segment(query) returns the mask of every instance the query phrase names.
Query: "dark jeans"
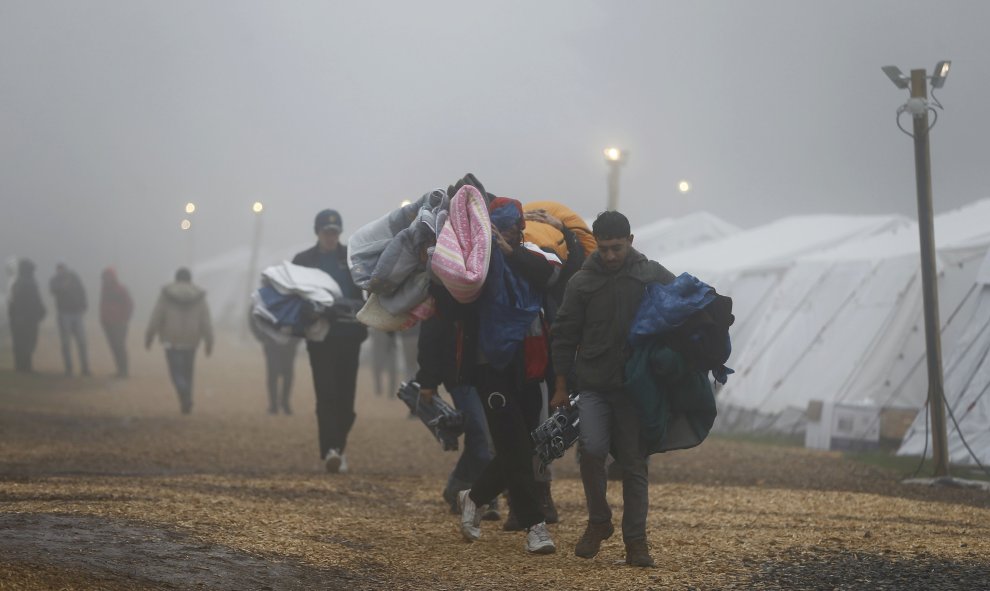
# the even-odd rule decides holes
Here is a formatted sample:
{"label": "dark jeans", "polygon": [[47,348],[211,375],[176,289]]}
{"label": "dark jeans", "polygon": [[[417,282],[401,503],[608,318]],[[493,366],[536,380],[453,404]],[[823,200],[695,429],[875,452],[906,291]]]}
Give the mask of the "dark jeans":
{"label": "dark jeans", "polygon": [[346,448],[347,437],[356,417],[354,406],[359,355],[361,340],[346,338],[331,339],[320,342],[307,341],[307,347],[313,379],[316,398],[316,412],[318,421],[320,457],[325,457],[328,450],[333,448],[342,451]]}
{"label": "dark jeans", "polygon": [[645,539],[648,508],[648,458],[640,440],[640,420],[636,404],[623,390],[603,393],[582,390],[578,404],[580,416],[580,471],[585,492],[590,524],[611,522],[612,513],[606,498],[607,481],[606,458],[611,449],[622,469],[623,514],[622,519],[622,530],[624,542]]}
{"label": "dark jeans", "polygon": [[181,411],[185,414],[191,413],[192,403],[192,395],[194,360],[196,352],[196,348],[166,348],[165,353],[171,379],[179,398]]}
{"label": "dark jeans", "polygon": [[71,340],[76,340],[81,372],[89,375],[89,369],[85,328],[83,318],[83,313],[68,313],[60,312],[57,316],[57,322],[61,343],[62,354],[66,373],[71,374],[73,370],[71,351]]}
{"label": "dark jeans", "polygon": [[[264,342],[264,352],[266,361],[267,385],[269,400],[269,411],[275,413],[279,407],[286,413],[290,412],[289,398],[293,383],[295,358],[298,344],[298,340],[294,340],[286,345],[269,342]],[[281,391],[279,391],[279,382],[281,378]]]}
{"label": "dark jeans", "polygon": [[538,422],[542,400],[539,383],[528,383],[519,388],[515,376],[515,369],[511,367],[501,371],[488,365],[478,366],[477,389],[485,412],[495,449],[495,455],[472,486],[470,496],[472,501],[479,505],[488,504],[507,488],[509,495],[510,508],[517,517],[521,526],[526,528],[546,520],[540,506],[532,463],[533,449],[530,433]]}
{"label": "dark jeans", "polygon": [[480,398],[474,388],[470,386],[459,386],[450,392],[455,408],[463,414],[465,424],[464,447],[458,460],[448,479],[448,489],[454,492],[470,488],[482,473],[491,460],[491,453],[489,449],[489,438],[484,409]]}
{"label": "dark jeans", "polygon": [[122,377],[128,375],[128,357],[126,347],[126,339],[128,328],[128,323],[122,324],[103,324],[103,328],[117,368],[117,375]]}
{"label": "dark jeans", "polygon": [[39,333],[38,324],[27,326],[12,324],[11,331],[15,368],[18,372],[29,372],[33,371],[32,358],[36,348]]}

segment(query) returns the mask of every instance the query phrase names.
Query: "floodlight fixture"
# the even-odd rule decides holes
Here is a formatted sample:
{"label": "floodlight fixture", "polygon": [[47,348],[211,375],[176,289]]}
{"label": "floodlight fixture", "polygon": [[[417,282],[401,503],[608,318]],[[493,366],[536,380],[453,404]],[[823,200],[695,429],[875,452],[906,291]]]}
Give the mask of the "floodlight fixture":
{"label": "floodlight fixture", "polygon": [[256,201],[252,206],[252,211],[257,214],[262,212],[264,207],[262,203],[260,201]]}
{"label": "floodlight fixture", "polygon": [[196,210],[196,205],[192,202],[188,202],[185,206],[185,211],[187,214],[191,214],[195,212]]}
{"label": "floodlight fixture", "polygon": [[904,89],[908,89],[910,79],[902,73],[898,67],[894,66],[883,66],[881,69],[898,88]]}
{"label": "floodlight fixture", "polygon": [[933,89],[943,88],[945,81],[950,69],[951,61],[945,60],[937,63],[934,70],[931,79],[931,85]]}
{"label": "floodlight fixture", "polygon": [[618,162],[622,160],[623,156],[623,152],[618,148],[614,147],[610,147],[604,150],[604,154],[607,161],[614,162]]}

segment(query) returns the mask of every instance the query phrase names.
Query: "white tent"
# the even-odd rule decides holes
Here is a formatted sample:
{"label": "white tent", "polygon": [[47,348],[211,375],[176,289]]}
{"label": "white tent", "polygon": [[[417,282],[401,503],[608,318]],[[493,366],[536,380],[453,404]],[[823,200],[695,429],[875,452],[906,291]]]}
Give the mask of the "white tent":
{"label": "white tent", "polygon": [[[942,343],[947,355],[944,360],[944,391],[948,407],[957,424],[947,417],[948,454],[950,462],[960,464],[975,464],[974,459],[966,445],[983,465],[990,465],[990,251],[982,262],[973,286],[975,303],[972,312],[962,323],[965,329],[961,337],[952,343]],[[927,404],[918,414],[905,436],[897,455],[930,455],[932,451]]]}
{"label": "white tent", "polygon": [[[897,216],[865,216],[809,215],[787,217],[759,227],[736,233],[725,238],[672,254],[662,259],[663,264],[674,273],[688,272],[715,287],[720,293],[732,297],[736,322],[731,331],[734,350],[742,350],[765,305],[775,294],[782,278],[797,258],[818,252],[846,242],[886,232],[909,224],[907,219]],[[739,357],[734,353],[732,362]]]}
{"label": "white tent", "polygon": [[739,228],[707,212],[696,212],[677,218],[663,218],[633,229],[635,248],[653,260],[663,261],[667,255],[726,237],[739,232]]}
{"label": "white tent", "polygon": [[[872,406],[917,408],[925,397],[924,338],[917,225],[913,224],[804,256],[782,276],[777,289],[752,321],[751,333],[732,361],[739,370],[720,393],[721,428],[745,429],[800,430],[805,409],[811,400]],[[945,337],[957,334],[973,302],[971,287],[979,264],[990,243],[990,199],[936,217],[936,237],[939,260],[940,313]]]}

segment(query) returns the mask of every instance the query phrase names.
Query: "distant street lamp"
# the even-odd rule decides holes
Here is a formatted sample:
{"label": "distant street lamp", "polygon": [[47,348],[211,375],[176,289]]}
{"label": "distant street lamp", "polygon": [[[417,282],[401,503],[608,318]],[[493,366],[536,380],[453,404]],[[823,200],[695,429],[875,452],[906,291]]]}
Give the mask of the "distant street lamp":
{"label": "distant street lamp", "polygon": [[[928,77],[924,69],[912,69],[910,79],[894,66],[886,66],[881,69],[899,89],[910,89],[910,99],[897,110],[897,126],[914,140],[918,215],[928,374],[928,400],[932,429],[932,448],[935,477],[948,477],[949,473],[940,332],[941,326],[939,318],[935,242],[934,237],[929,132],[937,121],[938,111],[928,102],[927,87],[930,79],[932,88],[932,100],[935,107],[942,108],[934,93],[934,89],[942,88],[952,62],[942,61],[937,64],[932,76]],[[908,132],[900,125],[900,116],[906,112],[913,118],[913,133]],[[935,115],[934,121],[929,126],[929,111]]]}
{"label": "distant street lamp", "polygon": [[187,202],[185,206],[185,211],[187,214],[191,214],[195,212],[196,210],[196,205],[192,202]]}
{"label": "distant street lamp", "polygon": [[607,183],[608,194],[607,197],[607,211],[614,211],[618,208],[619,190],[619,176],[621,166],[625,163],[628,158],[628,152],[615,147],[609,147],[604,150],[604,154],[606,162],[609,168],[608,172]]}
{"label": "distant street lamp", "polygon": [[186,230],[190,230],[192,225],[190,220],[186,219],[183,219],[180,224],[180,228],[185,231]]}
{"label": "distant street lamp", "polygon": [[691,191],[691,184],[686,180],[681,180],[678,184],[678,189],[681,193],[685,194]]}

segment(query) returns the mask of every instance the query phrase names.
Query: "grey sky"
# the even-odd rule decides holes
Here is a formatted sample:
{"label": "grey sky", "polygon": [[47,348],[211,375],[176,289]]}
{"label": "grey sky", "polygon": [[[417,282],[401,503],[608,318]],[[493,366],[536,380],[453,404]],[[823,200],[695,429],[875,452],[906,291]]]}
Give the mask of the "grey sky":
{"label": "grey sky", "polygon": [[[185,201],[196,201],[196,253],[202,258],[250,240],[252,201],[265,201],[265,242],[282,245],[309,240],[313,213],[334,206],[343,214],[346,233],[407,199],[473,170],[494,193],[524,199],[558,199],[589,215],[605,207],[604,147],[615,143],[632,153],[623,174],[620,207],[637,223],[704,209],[744,227],[789,214],[814,212],[914,214],[912,142],[895,128],[894,111],[907,98],[879,72],[884,64],[931,69],[939,59],[953,59],[953,71],[939,97],[946,108],[932,134],[936,210],[941,211],[987,196],[990,179],[984,147],[990,132],[990,44],[984,30],[990,19],[990,3],[898,0],[830,2],[766,1],[332,2],[0,0],[0,254],[34,256],[46,281],[57,259],[78,268],[93,288],[99,267],[116,263],[123,278],[163,283],[183,259],[184,238],[178,227]],[[696,187],[688,198],[678,194],[674,184],[685,177]]]}

